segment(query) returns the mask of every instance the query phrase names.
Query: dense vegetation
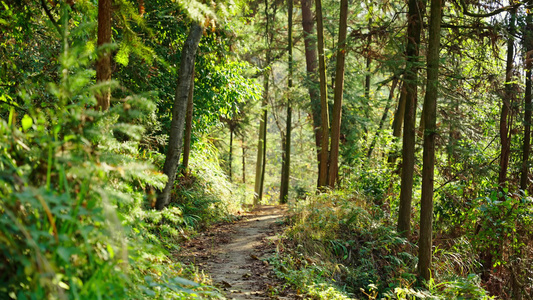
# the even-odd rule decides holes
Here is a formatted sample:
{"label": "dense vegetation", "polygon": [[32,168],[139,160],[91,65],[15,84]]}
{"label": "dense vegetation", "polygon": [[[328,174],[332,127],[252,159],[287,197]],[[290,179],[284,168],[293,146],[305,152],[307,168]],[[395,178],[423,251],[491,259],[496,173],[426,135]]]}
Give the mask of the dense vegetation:
{"label": "dense vegetation", "polygon": [[207,275],[193,265],[185,265],[172,258],[185,241],[215,222],[229,221],[248,204],[289,202],[288,227],[277,245],[278,253],[270,262],[287,284],[314,299],[405,299],[531,299],[533,294],[533,191],[530,159],[533,28],[532,2],[400,1],[201,1],[130,0],[30,1],[0,1],[0,289],[1,299],[132,299],[153,298],[168,299],[221,297]]}

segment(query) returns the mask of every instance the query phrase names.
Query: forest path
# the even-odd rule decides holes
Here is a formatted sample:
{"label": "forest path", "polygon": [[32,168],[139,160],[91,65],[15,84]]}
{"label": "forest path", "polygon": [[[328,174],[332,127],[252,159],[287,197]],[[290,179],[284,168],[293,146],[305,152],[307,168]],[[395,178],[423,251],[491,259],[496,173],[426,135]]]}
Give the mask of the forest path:
{"label": "forest path", "polygon": [[213,226],[186,244],[180,255],[182,261],[192,262],[205,272],[210,275],[213,281],[213,285],[217,286],[227,299],[298,299],[302,296],[293,293],[284,286],[283,282],[276,278],[266,259],[276,253],[277,234],[284,228],[282,223],[286,210],[286,206],[257,206],[253,211],[244,214],[242,219],[233,223],[227,223]]}

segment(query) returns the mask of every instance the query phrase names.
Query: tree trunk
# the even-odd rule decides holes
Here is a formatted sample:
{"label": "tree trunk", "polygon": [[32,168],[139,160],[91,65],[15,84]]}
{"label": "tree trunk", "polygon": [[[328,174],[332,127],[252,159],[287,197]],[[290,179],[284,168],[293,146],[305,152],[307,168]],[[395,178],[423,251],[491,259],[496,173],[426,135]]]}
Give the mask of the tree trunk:
{"label": "tree trunk", "polygon": [[264,172],[266,145],[266,133],[267,111],[266,107],[268,102],[269,79],[269,75],[268,70],[264,70],[264,89],[263,94],[262,107],[263,113],[260,121],[258,143],[257,149],[256,172],[255,180],[254,199],[254,205],[257,205],[262,198],[262,192],[263,188]]}
{"label": "tree trunk", "polygon": [[531,132],[532,110],[532,84],[531,77],[532,63],[533,55],[532,57],[533,47],[533,15],[531,12],[527,14],[526,21],[526,29],[524,35],[524,40],[526,52],[526,59],[525,66],[526,64],[525,95],[524,100],[525,104],[524,125],[524,133],[522,165],[520,184],[520,188],[524,191],[526,191],[528,187],[529,175],[529,162],[530,144]]}
{"label": "tree trunk", "polygon": [[435,156],[436,121],[438,90],[438,79],[441,23],[442,14],[443,0],[431,0],[431,11],[429,29],[429,43],[427,55],[427,73],[426,92],[424,102],[425,131],[423,145],[424,149],[423,156],[422,187],[421,201],[420,222],[419,253],[418,268],[419,276],[429,282],[432,253],[432,235],[433,213],[434,174]]}
{"label": "tree trunk", "polygon": [[365,102],[363,108],[365,118],[367,121],[363,123],[363,130],[364,134],[363,139],[366,145],[368,137],[368,129],[366,125],[367,122],[370,121],[370,96],[371,74],[371,68],[372,60],[370,54],[372,38],[371,32],[372,28],[372,20],[373,19],[369,18],[368,23],[368,29],[369,33],[367,38],[366,57],[366,71],[364,87]]}
{"label": "tree trunk", "polygon": [[[111,27],[112,5],[112,0],[98,0],[98,33],[97,43],[98,47],[111,43]],[[96,63],[96,79],[97,83],[102,83],[111,80],[111,54],[109,50],[103,51],[99,49],[101,52]],[[96,94],[97,102],[96,109],[103,111],[108,110],[110,106],[110,88],[105,88]]]}
{"label": "tree trunk", "polygon": [[405,86],[402,82],[402,86],[400,90],[400,96],[399,98],[397,110],[396,110],[392,126],[393,132],[393,136],[397,137],[401,137],[402,129],[403,122],[405,114],[406,90]]}
{"label": "tree trunk", "polygon": [[191,78],[191,85],[189,91],[187,106],[186,118],[185,125],[185,137],[184,141],[183,160],[183,174],[188,174],[188,169],[190,153],[191,143],[192,126],[193,108],[194,81],[195,75],[194,76],[194,69]]}
{"label": "tree trunk", "polygon": [[233,159],[232,155],[233,151],[233,140],[234,130],[233,125],[230,125],[230,137],[229,156],[229,181],[232,182],[232,163]]}
{"label": "tree trunk", "polygon": [[[314,20],[311,8],[312,3],[311,0],[301,0],[302,10],[302,23],[304,34],[305,55],[306,63],[306,69],[308,78],[307,82],[311,105],[313,121],[313,129],[315,136],[315,142],[317,154],[318,170],[320,172],[320,148],[322,136],[321,125],[321,115],[320,96],[318,87],[319,83],[317,79],[317,49],[314,36],[313,37],[314,25]],[[318,176],[317,178],[317,184],[318,182]]]}
{"label": "tree trunk", "polygon": [[331,136],[331,146],[328,184],[330,188],[334,188],[337,179],[338,171],[339,143],[340,143],[340,131],[342,115],[342,107],[344,83],[345,64],[346,46],[347,26],[348,4],[348,0],[341,0],[339,27],[338,46],[336,67],[333,114]]}
{"label": "tree trunk", "polygon": [[367,158],[370,158],[372,155],[372,153],[378,138],[387,118],[391,105],[394,94],[395,89],[398,82],[398,78],[394,78],[392,82],[391,86],[387,103],[383,114],[379,124],[378,129],[372,140],[367,153]]}
{"label": "tree trunk", "polygon": [[308,91],[310,99],[313,122],[313,129],[315,137],[315,142],[317,153],[318,170],[320,170],[320,149],[322,134],[321,129],[321,117],[320,96],[318,87],[319,83],[317,79],[317,48],[313,34],[314,28],[314,21],[311,9],[312,4],[311,0],[301,0],[302,16],[302,23],[304,35],[305,57],[306,61],[307,81]]}
{"label": "tree trunk", "polygon": [[284,204],[288,202],[289,181],[290,171],[291,140],[292,122],[291,90],[293,84],[292,80],[293,72],[293,47],[292,36],[293,14],[293,0],[288,0],[288,63],[288,90],[289,90],[287,102],[286,131],[284,150],[284,158],[282,168],[282,176],[280,188],[280,203]]}
{"label": "tree trunk", "polygon": [[242,135],[242,177],[243,183],[246,183],[246,156],[245,158],[246,153],[246,149],[245,144],[244,135]]}
{"label": "tree trunk", "polygon": [[195,59],[198,46],[203,30],[200,25],[195,23],[191,26],[189,34],[183,46],[178,76],[176,94],[172,112],[172,117],[168,148],[163,171],[167,175],[168,180],[164,189],[158,196],[156,206],[157,210],[162,210],[170,201],[170,194],[173,187],[179,160],[183,138],[186,108],[188,100],[189,91],[191,86],[191,77],[193,76]]}
{"label": "tree trunk", "polygon": [[323,16],[322,15],[322,4],[321,0],[315,0],[317,25],[317,44],[319,59],[320,88],[321,108],[321,132],[322,136],[320,154],[320,164],[318,188],[320,188],[327,185],[329,148],[329,123],[328,106],[327,93],[326,68],[324,50]]}
{"label": "tree trunk", "polygon": [[509,164],[510,151],[511,135],[512,104],[514,101],[514,96],[512,80],[514,49],[514,40],[513,35],[515,32],[516,9],[512,9],[510,13],[509,35],[508,37],[506,70],[505,85],[505,98],[502,104],[500,119],[500,132],[501,150],[500,163],[499,184],[502,189],[506,188],[507,184],[507,172]]}
{"label": "tree trunk", "polygon": [[423,2],[416,0],[409,0],[408,23],[407,36],[408,34],[406,51],[407,57],[406,71],[404,75],[404,85],[406,89],[403,141],[403,146],[402,155],[403,161],[401,177],[401,187],[397,231],[408,239],[410,235],[411,205],[415,158],[415,147],[416,137],[415,133],[416,113],[417,92],[418,70],[418,60],[421,31],[422,17],[421,10],[423,7]]}

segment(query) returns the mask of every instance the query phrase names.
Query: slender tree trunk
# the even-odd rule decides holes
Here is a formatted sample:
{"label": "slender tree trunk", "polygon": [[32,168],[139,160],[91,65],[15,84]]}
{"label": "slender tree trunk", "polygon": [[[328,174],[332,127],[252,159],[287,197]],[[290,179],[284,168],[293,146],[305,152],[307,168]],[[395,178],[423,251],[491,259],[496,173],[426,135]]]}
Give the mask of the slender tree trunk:
{"label": "slender tree trunk", "polygon": [[339,145],[340,143],[340,133],[342,114],[342,107],[344,83],[345,64],[346,46],[347,26],[348,4],[348,0],[341,0],[338,43],[335,83],[334,98],[333,117],[332,121],[330,162],[329,171],[329,187],[334,188],[337,179],[338,171]]}
{"label": "slender tree trunk", "polygon": [[234,132],[233,125],[230,125],[230,137],[229,156],[229,181],[232,182],[232,168],[233,156],[232,158],[233,150],[233,140]]}
{"label": "slender tree trunk", "polygon": [[313,122],[313,129],[315,137],[315,142],[317,153],[318,170],[320,170],[320,149],[322,134],[321,129],[321,107],[319,89],[318,90],[319,83],[317,79],[317,48],[313,34],[314,32],[314,18],[311,10],[312,0],[301,0],[302,12],[302,23],[304,35],[305,56],[306,62],[307,79],[308,91],[310,99]]}
{"label": "slender tree trunk", "polygon": [[431,11],[429,29],[429,43],[427,55],[427,73],[426,92],[424,101],[425,127],[423,146],[424,147],[423,158],[422,189],[421,201],[420,222],[419,252],[418,271],[420,277],[429,282],[432,252],[433,200],[434,178],[435,150],[435,140],[437,133],[436,123],[437,111],[438,84],[439,61],[441,20],[442,14],[443,0],[431,0]]}
{"label": "slender tree trunk", "polygon": [[263,169],[265,164],[266,135],[267,110],[269,83],[269,75],[268,70],[264,70],[264,87],[262,104],[262,108],[263,112],[261,117],[259,129],[259,134],[257,150],[256,170],[255,183],[254,201],[254,205],[257,205],[262,198],[262,195],[264,175]]}
{"label": "slender tree trunk", "polygon": [[[371,74],[371,69],[372,59],[370,54],[371,50],[371,44],[372,40],[371,29],[372,21],[369,17],[368,24],[368,29],[369,33],[367,39],[366,54],[366,71],[364,87],[365,102],[363,111],[364,111],[365,118],[368,122],[370,119],[370,96]],[[364,121],[363,128],[364,135],[363,139],[366,144],[368,137],[368,129]]]}
{"label": "slender tree trunk", "polygon": [[329,123],[328,106],[327,93],[326,68],[324,50],[323,16],[322,15],[322,4],[321,0],[315,0],[317,25],[317,45],[319,57],[320,92],[321,102],[321,128],[322,136],[320,154],[320,160],[319,181],[318,186],[319,190],[323,186],[327,185],[329,148]]}
{"label": "slender tree trunk", "polygon": [[524,125],[524,132],[523,151],[520,186],[523,191],[527,190],[529,178],[529,162],[530,146],[531,132],[532,110],[532,83],[531,76],[533,53],[533,15],[531,12],[527,14],[526,21],[526,29],[524,35],[524,40],[526,52],[525,71],[526,71],[525,88],[525,95],[524,100],[525,104]]}
{"label": "slender tree trunk", "polygon": [[188,173],[188,169],[190,153],[191,145],[192,124],[193,110],[194,80],[195,77],[193,69],[193,74],[191,77],[191,85],[189,91],[187,106],[187,111],[185,125],[185,137],[184,141],[183,160],[183,173],[186,174]]}
{"label": "slender tree trunk", "polygon": [[387,103],[383,114],[379,124],[378,129],[375,134],[372,140],[367,153],[367,158],[370,158],[372,155],[372,153],[378,138],[387,118],[392,102],[393,96],[394,98],[394,93],[398,80],[397,78],[394,78],[392,82],[391,86]]}
{"label": "slender tree trunk", "polygon": [[405,105],[407,92],[404,84],[402,84],[400,96],[399,98],[397,110],[396,110],[392,126],[393,132],[393,136],[397,137],[401,137],[402,129],[403,122],[405,114]]}
{"label": "slender tree trunk", "polygon": [[282,168],[282,176],[280,188],[280,203],[284,204],[288,202],[289,181],[290,173],[291,140],[292,122],[291,90],[293,84],[292,80],[293,74],[293,46],[292,37],[293,15],[293,0],[288,0],[288,57],[288,85],[289,95],[287,101],[286,131],[284,150],[284,158]]}
{"label": "slender tree trunk", "polygon": [[511,137],[511,126],[510,121],[512,118],[512,105],[514,101],[514,96],[512,80],[514,49],[514,40],[513,35],[515,32],[515,27],[516,11],[514,8],[510,13],[509,35],[508,37],[506,70],[505,87],[505,98],[502,104],[500,119],[500,132],[501,150],[500,163],[499,184],[501,188],[505,188],[507,185],[507,172],[509,164]]}
{"label": "slender tree trunk", "polygon": [[164,189],[158,196],[156,206],[157,210],[162,210],[170,201],[170,195],[174,182],[181,152],[181,144],[183,141],[183,136],[186,108],[188,100],[189,91],[191,86],[191,77],[193,76],[195,59],[198,46],[203,30],[200,25],[195,23],[191,26],[189,34],[183,46],[177,84],[175,101],[173,106],[171,128],[169,138],[168,148],[163,171],[167,175],[168,180]]}
{"label": "slender tree trunk", "polygon": [[242,135],[242,177],[243,183],[246,183],[246,159],[245,157],[246,153],[246,149],[245,144],[244,135]]}
{"label": "slender tree trunk", "polygon": [[263,117],[265,121],[265,126],[264,126],[262,134],[264,143],[263,150],[263,161],[261,169],[261,178],[259,190],[259,195],[261,195],[259,199],[260,201],[262,198],[262,196],[264,189],[265,174],[266,168],[266,149],[267,143],[266,145],[267,137],[267,129],[268,123],[267,112],[265,109]]}
{"label": "slender tree trunk", "polygon": [[[111,43],[111,27],[112,5],[112,0],[98,0],[98,34],[97,43],[98,47]],[[102,83],[111,80],[111,55],[110,51],[106,50],[101,52],[96,63],[96,77],[97,83]],[[110,97],[111,93],[109,88],[105,88],[105,89],[96,94],[97,102],[96,110],[106,111],[110,106]]]}
{"label": "slender tree trunk", "polygon": [[416,136],[415,132],[416,114],[417,91],[418,71],[418,60],[421,31],[423,2],[416,0],[409,0],[408,23],[407,33],[408,37],[406,50],[407,58],[407,62],[406,71],[404,77],[404,85],[406,89],[405,112],[404,120],[403,143],[402,157],[403,161],[401,177],[401,187],[397,230],[405,237],[410,237],[411,206],[414,171],[415,159],[415,148]]}

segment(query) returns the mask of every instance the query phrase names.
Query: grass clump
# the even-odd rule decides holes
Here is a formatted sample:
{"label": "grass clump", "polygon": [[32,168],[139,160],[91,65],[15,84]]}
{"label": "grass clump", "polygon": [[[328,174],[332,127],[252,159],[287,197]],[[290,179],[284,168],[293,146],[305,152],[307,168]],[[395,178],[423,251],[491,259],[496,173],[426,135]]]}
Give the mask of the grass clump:
{"label": "grass clump", "polygon": [[399,236],[384,218],[378,207],[363,201],[359,195],[340,192],[335,192],[311,197],[307,200],[291,204],[291,225],[285,233],[284,246],[282,251],[283,263],[293,269],[302,268],[310,272],[304,288],[309,292],[316,283],[322,283],[322,291],[330,290],[331,284],[335,284],[337,290],[351,297],[365,297],[364,291],[371,285],[376,287],[381,295],[397,287],[410,285],[416,280],[413,271],[417,259],[411,253],[414,246]]}
{"label": "grass clump", "polygon": [[[417,255],[417,246],[399,235],[393,226],[388,213],[383,211],[383,205],[376,205],[374,199],[366,200],[361,194],[336,191],[310,197],[309,200],[290,203],[290,225],[284,233],[283,238],[278,247],[279,256],[274,264],[279,276],[285,279],[299,290],[315,299],[490,299],[488,294],[480,285],[479,276],[469,275],[472,270],[467,253],[469,248],[464,246],[458,251],[450,251],[437,248],[435,255],[435,265],[439,274],[450,274],[444,270],[451,267],[462,268],[465,276],[445,277],[439,276],[424,287],[420,287],[416,277]],[[452,260],[447,257],[454,254],[458,255]]]}

